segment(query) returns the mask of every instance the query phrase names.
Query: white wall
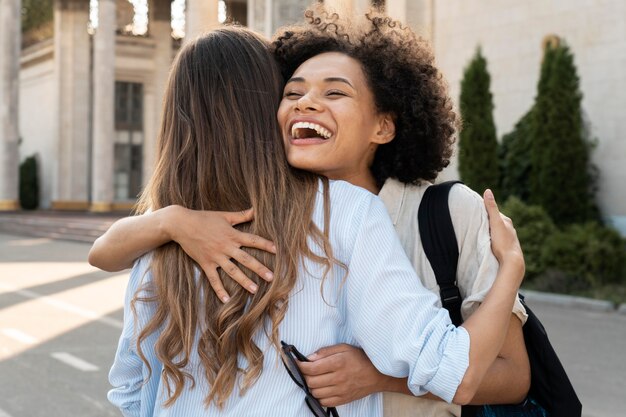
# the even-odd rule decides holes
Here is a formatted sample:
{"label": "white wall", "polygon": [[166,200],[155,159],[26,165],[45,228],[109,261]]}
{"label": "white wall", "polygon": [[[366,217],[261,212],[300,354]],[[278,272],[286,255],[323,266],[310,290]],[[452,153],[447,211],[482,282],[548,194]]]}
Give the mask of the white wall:
{"label": "white wall", "polygon": [[[499,137],[508,132],[533,103],[542,55],[542,40],[546,35],[555,34],[566,40],[574,54],[583,93],[583,108],[591,123],[592,133],[600,142],[593,156],[601,171],[599,199],[603,214],[611,219],[626,233],[626,141],[620,131],[624,124],[624,113],[626,109],[626,2],[622,0],[465,0],[461,1],[437,1],[435,11],[434,46],[438,64],[448,81],[453,99],[457,102],[463,70],[471,58],[477,45],[481,45],[488,62],[495,105],[494,115]],[[444,177],[453,177],[455,172],[446,172]]]}

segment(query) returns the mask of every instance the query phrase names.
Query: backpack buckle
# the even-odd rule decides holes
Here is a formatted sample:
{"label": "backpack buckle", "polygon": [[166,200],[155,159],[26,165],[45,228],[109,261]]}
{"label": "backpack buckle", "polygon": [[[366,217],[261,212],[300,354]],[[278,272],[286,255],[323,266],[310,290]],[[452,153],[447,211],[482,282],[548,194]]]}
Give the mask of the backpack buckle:
{"label": "backpack buckle", "polygon": [[442,301],[443,306],[449,305],[460,304],[462,300],[459,288],[453,284],[451,285],[447,285],[444,287],[440,287],[440,297]]}

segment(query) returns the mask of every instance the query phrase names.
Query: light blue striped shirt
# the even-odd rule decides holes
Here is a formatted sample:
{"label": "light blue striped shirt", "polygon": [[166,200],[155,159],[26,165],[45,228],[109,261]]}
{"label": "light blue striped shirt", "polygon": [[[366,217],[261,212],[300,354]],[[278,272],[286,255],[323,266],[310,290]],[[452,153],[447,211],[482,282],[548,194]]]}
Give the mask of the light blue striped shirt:
{"label": "light blue striped shirt", "polygon": [[[450,402],[468,366],[469,336],[465,329],[453,327],[446,311],[437,307],[437,296],[422,286],[397,237],[384,205],[377,197],[366,191],[342,181],[332,181],[330,187],[331,208],[330,239],[335,258],[347,265],[349,272],[336,266],[324,282],[323,299],[320,290],[324,267],[304,259],[297,282],[291,294],[287,313],[279,328],[281,339],[308,355],[322,347],[342,343],[361,346],[380,372],[397,377],[408,377],[410,390],[417,395],[429,391]],[[243,396],[236,388],[221,410],[212,405],[205,409],[204,400],[208,391],[207,382],[199,371],[200,361],[196,354],[190,358],[188,370],[197,382],[194,388],[187,384],[182,394],[171,407],[163,407],[164,389],[161,376],[161,366],[152,349],[158,335],[152,334],[141,347],[152,367],[151,378],[135,349],[135,331],[147,322],[153,313],[153,307],[144,303],[136,303],[137,317],[132,314],[130,303],[135,292],[150,276],[146,271],[149,264],[149,255],[136,263],[132,271],[125,300],[124,327],[109,378],[114,387],[108,394],[109,400],[127,416],[312,416],[305,403],[304,393],[291,379],[284,368],[277,352],[262,331],[255,336],[255,343],[265,351],[263,372],[255,384]],[[382,398],[379,393],[337,408],[341,417],[382,417]],[[312,220],[322,229],[323,223],[323,201],[319,191]],[[318,253],[323,252],[311,242],[312,249]]]}

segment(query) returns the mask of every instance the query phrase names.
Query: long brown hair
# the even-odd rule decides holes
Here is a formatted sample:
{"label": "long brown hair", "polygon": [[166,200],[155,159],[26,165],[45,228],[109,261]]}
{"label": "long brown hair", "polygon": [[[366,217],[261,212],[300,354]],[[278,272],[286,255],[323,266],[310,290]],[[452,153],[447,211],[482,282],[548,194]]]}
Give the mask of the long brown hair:
{"label": "long brown hair", "polygon": [[[255,220],[240,228],[272,240],[277,246],[277,256],[258,251],[248,251],[275,272],[275,279],[269,284],[241,266],[260,288],[254,296],[219,272],[232,299],[224,305],[214,293],[201,270],[176,242],[167,244],[154,251],[150,266],[153,279],[149,287],[140,289],[132,302],[155,302],[156,313],[138,335],[137,346],[143,361],[147,362],[141,351],[141,342],[154,332],[161,331],[154,349],[163,365],[164,380],[170,396],[165,405],[171,405],[181,393],[186,383],[196,383],[185,370],[197,338],[197,352],[211,388],[206,398],[207,405],[214,401],[220,408],[233,391],[239,372],[243,376],[240,389],[244,391],[254,383],[262,371],[263,353],[253,341],[255,332],[264,331],[274,345],[279,346],[278,325],[285,316],[289,294],[294,286],[302,255],[329,266],[332,256],[326,231],[320,231],[311,220],[318,183],[318,176],[293,169],[287,163],[276,115],[282,91],[282,77],[265,41],[247,29],[230,27],[217,29],[185,45],[177,56],[170,75],[164,103],[155,172],[139,201],[139,212],[175,204],[198,210],[221,210],[234,211],[255,207]],[[325,249],[325,257],[315,256],[307,245],[307,237],[311,237]],[[246,369],[237,368],[240,354],[248,365]],[[265,320],[272,324],[270,330],[264,327]]]}

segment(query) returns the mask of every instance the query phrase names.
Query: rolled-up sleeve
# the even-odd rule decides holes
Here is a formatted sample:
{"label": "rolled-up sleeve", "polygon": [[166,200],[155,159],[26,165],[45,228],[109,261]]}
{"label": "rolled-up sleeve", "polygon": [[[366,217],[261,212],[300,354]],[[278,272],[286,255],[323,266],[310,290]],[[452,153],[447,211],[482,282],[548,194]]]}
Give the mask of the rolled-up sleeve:
{"label": "rolled-up sleeve", "polygon": [[345,286],[346,294],[347,321],[356,339],[373,363],[382,373],[396,377],[408,377],[408,387],[416,396],[431,392],[448,402],[452,400],[469,364],[469,335],[466,330],[452,325],[447,311],[437,307],[437,296],[422,286],[396,235],[392,224],[382,203],[378,198],[373,197],[364,202],[361,210],[364,214],[357,231]]}

